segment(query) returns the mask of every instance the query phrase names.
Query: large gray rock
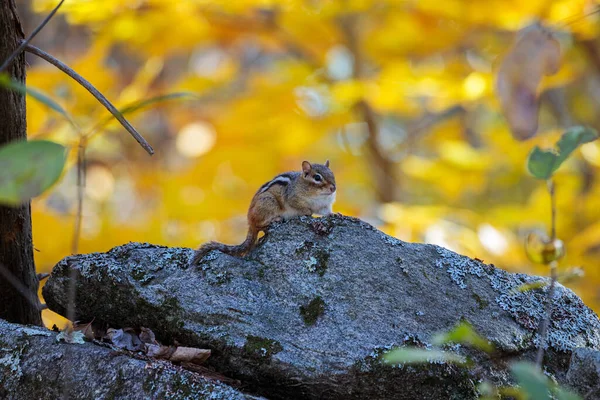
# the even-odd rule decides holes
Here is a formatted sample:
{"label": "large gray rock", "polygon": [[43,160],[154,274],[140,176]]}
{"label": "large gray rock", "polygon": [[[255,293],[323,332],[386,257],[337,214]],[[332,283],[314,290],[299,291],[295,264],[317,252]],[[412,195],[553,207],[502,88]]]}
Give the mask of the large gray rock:
{"label": "large gray rock", "polygon": [[578,391],[588,399],[600,399],[600,351],[584,348],[580,348],[573,351],[569,367],[566,378],[567,382],[570,386]]}
{"label": "large gray rock", "polygon": [[82,344],[67,344],[56,340],[56,333],[42,328],[12,324],[0,319],[0,398],[8,400],[38,400],[71,399],[86,400],[121,399],[125,400],[168,399],[229,400],[256,399],[219,382],[208,380],[195,373],[184,370],[165,361],[150,361],[133,358],[122,352],[90,343]]}
{"label": "large gray rock", "polygon": [[[332,216],[318,219],[303,217],[273,226],[257,248],[243,260],[216,252],[208,255],[200,267],[189,267],[192,250],[131,243],[104,253],[68,257],[57,264],[43,291],[48,307],[64,315],[68,302],[69,273],[74,270],[77,280],[76,313],[78,319],[104,321],[116,327],[148,326],[165,342],[176,340],[187,345],[212,348],[210,362],[223,373],[243,380],[255,391],[271,398],[321,398],[470,399],[476,397],[475,385],[483,377],[501,385],[507,383],[506,360],[515,358],[532,359],[538,341],[537,327],[543,317],[546,289],[518,293],[514,288],[543,278],[510,273],[432,245],[403,243],[354,218]],[[429,346],[431,335],[450,329],[462,320],[468,320],[477,331],[494,343],[498,350],[493,359],[458,346],[454,349],[474,357],[480,367],[470,370],[447,364],[389,367],[378,362],[378,355],[384,350],[403,345]],[[600,320],[571,290],[558,284],[554,301],[557,308],[548,335],[547,369],[562,382],[572,349],[578,347],[600,348]]]}

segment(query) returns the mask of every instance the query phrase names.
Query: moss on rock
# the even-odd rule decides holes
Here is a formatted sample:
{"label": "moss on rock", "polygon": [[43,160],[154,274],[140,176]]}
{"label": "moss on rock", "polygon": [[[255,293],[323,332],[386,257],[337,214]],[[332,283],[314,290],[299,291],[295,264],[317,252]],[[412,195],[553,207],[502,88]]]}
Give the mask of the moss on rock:
{"label": "moss on rock", "polygon": [[282,345],[277,341],[257,336],[248,335],[245,343],[243,349],[246,354],[256,358],[266,359],[270,359],[273,355],[278,353],[282,351],[283,349]]}
{"label": "moss on rock", "polygon": [[323,299],[319,296],[317,296],[306,305],[300,306],[300,312],[306,325],[310,326],[315,324],[319,317],[324,314],[325,310],[325,303]]}

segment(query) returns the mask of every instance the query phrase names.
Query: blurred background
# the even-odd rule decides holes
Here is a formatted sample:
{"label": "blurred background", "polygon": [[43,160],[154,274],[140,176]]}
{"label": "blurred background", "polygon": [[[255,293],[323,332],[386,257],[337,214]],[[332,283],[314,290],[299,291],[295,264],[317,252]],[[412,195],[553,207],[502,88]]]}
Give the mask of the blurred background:
{"label": "blurred background", "polygon": [[[359,217],[402,240],[437,244],[511,271],[548,275],[547,268],[530,264],[523,248],[524,236],[533,229],[549,227],[550,203],[544,182],[531,178],[524,164],[533,145],[552,146],[566,126],[583,123],[600,129],[600,24],[596,1],[412,0],[234,0],[226,2],[203,0],[67,0],[57,15],[32,43],[69,64],[121,108],[166,94],[186,93],[165,101],[152,103],[127,116],[157,151],[151,158],[92,96],[63,73],[29,54],[28,85],[48,93],[72,115],[78,128],[39,102],[28,98],[28,137],[51,139],[70,147],[69,164],[60,183],[32,203],[35,255],[38,272],[47,272],[62,258],[74,252],[99,252],[130,241],[193,247],[212,239],[230,243],[241,242],[246,234],[245,212],[256,189],[280,172],[299,169],[303,159],[321,163],[329,159],[339,187],[335,211]],[[583,146],[555,175],[558,206],[557,235],[565,242],[567,253],[559,267],[582,266],[586,278],[568,284],[594,309],[600,312],[600,145],[594,141]],[[521,143],[512,138],[493,90],[498,63],[514,41],[517,31],[538,20],[556,32],[563,54],[560,72],[542,82],[539,136]],[[27,35],[58,2],[53,0],[17,0]],[[77,208],[77,148],[85,144],[86,175],[80,240],[74,243]],[[44,310],[44,322],[50,326],[60,318]]]}

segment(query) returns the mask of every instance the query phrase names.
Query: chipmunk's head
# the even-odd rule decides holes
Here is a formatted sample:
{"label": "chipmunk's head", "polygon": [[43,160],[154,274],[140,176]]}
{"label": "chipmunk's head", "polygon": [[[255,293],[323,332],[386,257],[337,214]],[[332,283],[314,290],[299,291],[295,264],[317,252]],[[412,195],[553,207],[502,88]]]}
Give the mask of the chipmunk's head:
{"label": "chipmunk's head", "polygon": [[303,161],[302,166],[302,179],[316,194],[326,196],[334,194],[336,190],[336,186],[334,174],[329,167],[329,159],[323,164],[312,164],[307,161]]}

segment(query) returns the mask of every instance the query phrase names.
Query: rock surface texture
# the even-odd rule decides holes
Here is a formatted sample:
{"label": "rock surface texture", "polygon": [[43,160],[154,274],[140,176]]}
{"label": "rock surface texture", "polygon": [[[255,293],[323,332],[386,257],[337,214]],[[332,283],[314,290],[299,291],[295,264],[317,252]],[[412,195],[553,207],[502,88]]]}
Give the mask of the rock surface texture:
{"label": "rock surface texture", "polygon": [[0,398],[10,400],[79,399],[83,400],[114,399],[132,400],[161,399],[241,400],[258,398],[244,394],[235,389],[215,381],[210,381],[197,374],[184,370],[164,361],[150,361],[133,358],[127,354],[94,344],[73,344],[59,343],[56,339],[57,334],[44,328],[19,325],[0,320]]}
{"label": "rock surface texture", "polygon": [[585,399],[600,399],[600,351],[584,348],[580,348],[573,351],[569,369],[567,373],[567,383],[571,386],[578,389]]}
{"label": "rock surface texture", "polygon": [[[506,369],[508,360],[533,359],[538,340],[537,327],[542,320],[547,288],[521,292],[513,289],[544,278],[509,273],[434,245],[404,243],[359,220],[347,217],[333,216],[322,218],[303,217],[272,226],[257,248],[243,260],[213,251],[198,268],[189,266],[193,250],[132,243],[101,253],[68,257],[57,264],[42,292],[50,309],[64,315],[68,304],[69,273],[73,270],[77,278],[75,304],[77,319],[102,321],[116,327],[150,327],[165,344],[175,340],[184,345],[212,349],[210,364],[223,374],[245,381],[253,392],[272,399],[471,399],[476,398],[476,384],[483,378],[502,385],[510,380]],[[547,370],[560,382],[564,382],[572,351],[580,346],[600,350],[600,320],[572,291],[558,284],[554,300],[555,311],[548,335]],[[452,350],[473,357],[480,367],[470,370],[442,363],[419,366],[390,366],[382,364],[377,357],[391,347],[406,345],[429,347],[432,334],[451,329],[464,319],[498,348],[493,358],[457,345]]]}

